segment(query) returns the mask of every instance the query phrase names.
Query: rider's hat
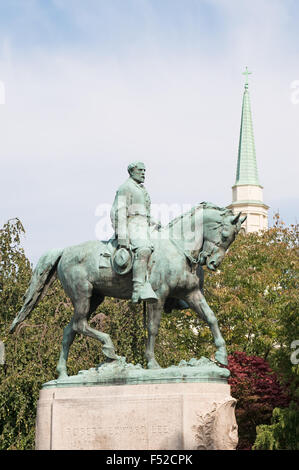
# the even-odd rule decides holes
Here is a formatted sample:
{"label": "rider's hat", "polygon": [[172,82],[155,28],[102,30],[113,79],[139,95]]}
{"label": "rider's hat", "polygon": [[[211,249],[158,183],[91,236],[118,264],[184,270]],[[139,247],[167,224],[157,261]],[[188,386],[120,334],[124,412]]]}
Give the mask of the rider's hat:
{"label": "rider's hat", "polygon": [[120,274],[121,275],[127,274],[132,268],[133,260],[132,252],[122,246],[121,248],[117,249],[114,254],[112,258],[112,266],[116,273]]}

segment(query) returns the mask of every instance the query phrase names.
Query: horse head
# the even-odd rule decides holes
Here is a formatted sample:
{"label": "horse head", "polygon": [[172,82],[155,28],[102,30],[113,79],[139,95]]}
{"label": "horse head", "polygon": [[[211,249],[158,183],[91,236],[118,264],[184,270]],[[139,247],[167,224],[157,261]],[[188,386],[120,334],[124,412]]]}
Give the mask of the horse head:
{"label": "horse head", "polygon": [[231,210],[224,208],[220,208],[210,203],[204,203],[203,224],[203,246],[200,255],[200,264],[202,265],[206,264],[209,269],[215,271],[217,267],[221,264],[227,250],[240,230],[242,223],[246,220],[247,216],[241,216],[241,212],[236,215],[235,216]]}

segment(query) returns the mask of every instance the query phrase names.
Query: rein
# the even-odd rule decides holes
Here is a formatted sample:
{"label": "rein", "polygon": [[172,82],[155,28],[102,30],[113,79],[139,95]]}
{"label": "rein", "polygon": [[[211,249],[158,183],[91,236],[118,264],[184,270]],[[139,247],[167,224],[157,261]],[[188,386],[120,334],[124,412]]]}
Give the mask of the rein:
{"label": "rein", "polygon": [[[188,250],[184,250],[174,239],[170,238],[170,240],[180,253],[186,257],[189,262],[191,266],[199,264],[203,254],[204,254],[205,258],[211,255],[213,251],[215,246],[217,247],[221,246],[221,239],[217,242],[207,241],[203,241],[203,244],[200,250],[197,258],[194,258]],[[205,244],[207,244],[211,245],[210,249],[208,250],[204,250]],[[223,224],[221,224],[220,227],[221,231],[223,228]]]}
{"label": "rein", "polygon": [[178,250],[179,252],[185,256],[191,265],[191,266],[199,263],[202,251],[201,249],[200,251],[197,258],[194,258],[191,254],[186,251],[174,240],[170,238],[170,240]]}

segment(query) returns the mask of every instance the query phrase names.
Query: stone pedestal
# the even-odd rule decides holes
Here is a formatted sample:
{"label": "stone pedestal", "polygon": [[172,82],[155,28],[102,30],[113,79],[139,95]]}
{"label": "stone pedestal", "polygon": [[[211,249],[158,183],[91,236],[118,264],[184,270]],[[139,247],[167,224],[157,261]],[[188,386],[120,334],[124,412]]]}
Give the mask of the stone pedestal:
{"label": "stone pedestal", "polygon": [[230,386],[224,383],[169,383],[124,385],[56,387],[41,390],[37,410],[36,433],[36,449],[41,450],[56,449],[70,450],[74,449],[95,450],[174,450],[235,449],[238,440],[235,416],[235,401],[230,394]]}

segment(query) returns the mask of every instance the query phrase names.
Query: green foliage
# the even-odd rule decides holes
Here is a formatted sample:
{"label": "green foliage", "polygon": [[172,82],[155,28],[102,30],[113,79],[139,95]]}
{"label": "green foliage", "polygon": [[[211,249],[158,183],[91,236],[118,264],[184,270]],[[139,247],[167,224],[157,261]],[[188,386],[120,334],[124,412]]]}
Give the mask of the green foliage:
{"label": "green foliage", "polygon": [[299,412],[297,404],[292,403],[289,408],[284,409],[276,408],[273,410],[272,421],[272,425],[263,425],[257,426],[257,433],[256,440],[253,447],[253,450],[299,450]]}
{"label": "green foliage", "polygon": [[293,389],[298,388],[298,373],[290,360],[292,351],[291,346],[292,341],[299,339],[299,320],[298,277],[299,269],[298,246],[298,226],[285,227],[277,215],[274,227],[260,234],[252,233],[245,235],[240,234],[231,246],[216,274],[207,273],[205,284],[207,301],[216,314],[220,328],[227,344],[229,353],[236,351],[243,351],[250,355],[256,355],[268,360],[273,368],[280,371],[284,374],[285,380],[293,382]]}
{"label": "green foliage", "polygon": [[0,307],[0,315],[1,323],[6,321],[11,318],[22,305],[22,296],[28,285],[31,275],[30,263],[26,257],[23,250],[20,245],[21,238],[25,231],[23,226],[19,219],[10,219],[0,231],[0,294],[1,298]]}

